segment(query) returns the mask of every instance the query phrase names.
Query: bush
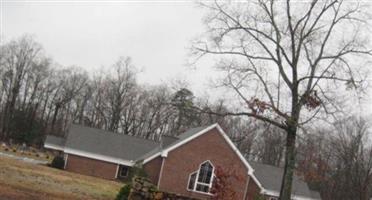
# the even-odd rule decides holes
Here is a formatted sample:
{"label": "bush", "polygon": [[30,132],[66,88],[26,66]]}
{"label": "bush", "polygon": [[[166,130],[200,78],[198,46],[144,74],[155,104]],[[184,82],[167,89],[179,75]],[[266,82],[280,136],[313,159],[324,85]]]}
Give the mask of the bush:
{"label": "bush", "polygon": [[131,187],[131,185],[129,184],[127,184],[123,186],[120,190],[116,197],[116,200],[128,200],[128,197],[130,193]]}
{"label": "bush", "polygon": [[132,180],[133,178],[137,176],[147,178],[148,176],[145,170],[144,170],[141,162],[136,162],[138,163],[134,163],[136,164],[130,168],[129,173],[128,180]]}
{"label": "bush", "polygon": [[265,197],[259,194],[257,194],[254,196],[254,200],[265,200]]}
{"label": "bush", "polygon": [[61,169],[65,168],[64,167],[65,162],[63,157],[61,156],[56,156],[52,161],[51,166],[55,168]]}
{"label": "bush", "polygon": [[13,113],[13,118],[10,124],[9,125],[9,130],[11,134],[12,139],[13,139],[18,143],[22,143],[24,142],[28,144],[35,144],[43,140],[44,127],[44,123],[43,121],[36,118],[31,121],[30,120],[30,115],[27,111],[18,109],[16,109]]}

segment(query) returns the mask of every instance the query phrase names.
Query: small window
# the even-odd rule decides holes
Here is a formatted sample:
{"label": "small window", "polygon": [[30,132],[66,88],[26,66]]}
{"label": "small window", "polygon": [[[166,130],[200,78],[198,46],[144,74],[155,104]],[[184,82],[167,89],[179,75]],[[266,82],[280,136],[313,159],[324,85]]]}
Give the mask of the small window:
{"label": "small window", "polygon": [[211,180],[213,171],[213,167],[212,166],[209,162],[206,162],[201,165],[199,173],[198,182],[208,184],[212,181]]}
{"label": "small window", "polygon": [[129,173],[129,167],[128,166],[124,166],[120,165],[119,172],[119,177],[127,177]]}
{"label": "small window", "polygon": [[193,190],[194,188],[195,183],[197,174],[197,172],[193,172],[195,173],[190,174],[189,180],[188,187],[189,190]]}

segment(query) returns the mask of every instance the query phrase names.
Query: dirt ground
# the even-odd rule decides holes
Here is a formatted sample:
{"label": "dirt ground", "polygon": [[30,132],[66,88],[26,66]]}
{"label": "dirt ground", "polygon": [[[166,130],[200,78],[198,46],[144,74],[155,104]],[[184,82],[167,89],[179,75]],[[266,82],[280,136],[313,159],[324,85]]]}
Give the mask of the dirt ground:
{"label": "dirt ground", "polygon": [[25,199],[29,200],[50,199],[56,200],[69,199],[73,200],[82,199],[98,199],[103,200],[110,199],[114,199],[117,193],[123,184],[118,182],[110,181],[82,175],[77,174],[61,170],[51,168],[46,166],[27,163],[17,160],[0,156],[0,200],[21,200]]}

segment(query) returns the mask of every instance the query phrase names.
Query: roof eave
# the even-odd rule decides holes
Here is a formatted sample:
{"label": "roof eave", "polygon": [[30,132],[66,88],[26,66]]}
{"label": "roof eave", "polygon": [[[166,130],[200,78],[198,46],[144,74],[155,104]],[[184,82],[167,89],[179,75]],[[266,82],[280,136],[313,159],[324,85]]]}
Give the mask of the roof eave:
{"label": "roof eave", "polygon": [[59,145],[50,143],[44,143],[44,148],[56,150],[60,151],[64,151],[64,146]]}

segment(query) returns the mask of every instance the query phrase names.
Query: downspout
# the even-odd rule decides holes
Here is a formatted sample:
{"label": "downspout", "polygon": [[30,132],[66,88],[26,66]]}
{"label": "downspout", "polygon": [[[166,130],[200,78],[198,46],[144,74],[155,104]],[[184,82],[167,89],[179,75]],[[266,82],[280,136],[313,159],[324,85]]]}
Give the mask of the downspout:
{"label": "downspout", "polygon": [[160,185],[163,172],[163,168],[165,160],[166,156],[167,158],[167,153],[163,151],[163,136],[161,136],[160,141],[160,146],[161,154],[160,156],[162,160],[162,162],[160,170],[158,179],[157,188],[160,189]]}
{"label": "downspout", "polygon": [[116,180],[118,177],[119,168],[119,164],[117,164],[116,172],[115,177]]}
{"label": "downspout", "polygon": [[247,200],[248,191],[249,183],[251,178],[249,174],[247,174],[247,179],[246,188],[245,188],[243,200]]}
{"label": "downspout", "polygon": [[163,171],[164,161],[165,163],[165,157],[162,157],[161,155],[162,161],[161,167],[160,171],[157,185],[157,188],[160,189],[160,184]]}
{"label": "downspout", "polygon": [[67,165],[68,159],[68,154],[65,154],[64,157],[65,162],[64,163],[64,168],[65,170]]}

